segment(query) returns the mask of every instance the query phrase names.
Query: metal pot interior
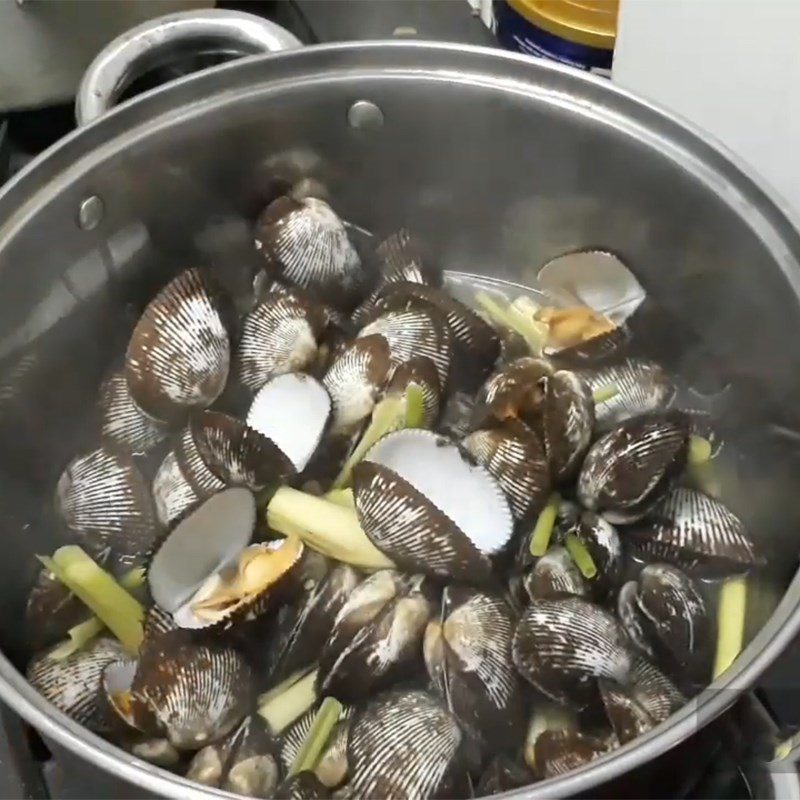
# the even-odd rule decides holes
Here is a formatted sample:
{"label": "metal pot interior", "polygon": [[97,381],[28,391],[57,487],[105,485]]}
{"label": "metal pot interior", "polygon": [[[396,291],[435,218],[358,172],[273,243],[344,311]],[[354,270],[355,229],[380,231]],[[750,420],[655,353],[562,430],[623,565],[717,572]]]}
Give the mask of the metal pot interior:
{"label": "metal pot interior", "polygon": [[[23,604],[37,564],[33,556],[58,546],[60,533],[50,502],[58,474],[91,436],[98,381],[121,354],[139,313],[158,287],[187,266],[209,263],[232,289],[243,287],[256,263],[249,229],[282,162],[294,161],[327,186],[333,205],[344,218],[367,230],[385,234],[404,224],[425,238],[448,268],[530,285],[540,264],[565,250],[586,245],[607,248],[624,257],[655,302],[650,351],[705,393],[727,386],[726,410],[737,420],[736,446],[741,450],[736,487],[725,496],[769,554],[770,566],[759,578],[749,606],[749,631],[785,629],[797,598],[797,586],[779,614],[771,616],[797,568],[794,535],[800,520],[793,475],[800,432],[800,350],[792,346],[800,327],[800,238],[778,207],[719,151],[667,116],[599,82],[584,80],[565,71],[486,51],[415,45],[369,45],[324,48],[226,65],[129,104],[58,146],[0,195],[0,503],[4,511],[4,556],[0,561],[4,600],[0,623],[0,647],[16,666],[24,667]],[[347,115],[354,101],[368,100],[380,109],[383,124]],[[101,218],[80,213],[81,204],[94,195],[101,199]],[[587,773],[582,789],[596,781]]]}

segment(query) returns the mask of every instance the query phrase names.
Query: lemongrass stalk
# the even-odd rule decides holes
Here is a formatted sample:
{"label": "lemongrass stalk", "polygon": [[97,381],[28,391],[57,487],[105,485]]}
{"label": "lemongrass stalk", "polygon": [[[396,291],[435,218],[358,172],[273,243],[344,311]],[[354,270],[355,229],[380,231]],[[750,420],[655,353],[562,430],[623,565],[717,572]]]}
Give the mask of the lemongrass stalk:
{"label": "lemongrass stalk", "polygon": [[608,384],[599,387],[592,394],[595,405],[598,405],[611,399],[620,393],[617,384]]}
{"label": "lemongrass stalk", "polygon": [[546,343],[548,335],[548,326],[534,319],[533,314],[522,310],[519,303],[520,297],[506,308],[485,292],[478,292],[475,296],[476,301],[495,324],[513,331],[520,335],[526,342],[533,355],[540,355]]}
{"label": "lemongrass stalk", "polygon": [[107,572],[100,567],[77,545],[69,545],[60,548],[50,557],[39,557],[40,561],[97,616],[132,654],[136,654],[143,639],[143,628],[144,610],[141,604],[133,597]]}
{"label": "lemongrass stalk", "polygon": [[735,660],[741,651],[743,645],[747,598],[747,579],[743,576],[736,576],[726,580],[721,586],[718,599],[717,622],[717,644],[713,675],[714,679],[727,670]]}
{"label": "lemongrass stalk", "polygon": [[340,702],[332,697],[326,697],[322,702],[309,730],[290,768],[290,775],[296,775],[302,772],[314,770],[333,731],[341,716],[343,708]]}
{"label": "lemongrass stalk", "polygon": [[711,460],[712,452],[712,446],[710,441],[703,437],[695,435],[690,436],[688,455],[688,461],[690,465],[699,465],[704,464]]}
{"label": "lemongrass stalk", "polygon": [[296,535],[313,549],[338,560],[366,569],[392,568],[395,564],[373,545],[362,529],[354,510],[341,506],[322,498],[287,487],[281,487],[276,491],[267,508],[267,523],[274,530],[285,535]]}
{"label": "lemongrass stalk", "polygon": [[425,418],[424,395],[422,387],[414,382],[410,382],[407,386],[404,393],[405,409],[404,428],[420,428],[424,427]]}
{"label": "lemongrass stalk", "polygon": [[590,579],[594,578],[597,574],[597,568],[591,555],[585,544],[573,533],[568,533],[565,537],[565,546],[573,561],[585,578]]}
{"label": "lemongrass stalk", "polygon": [[352,509],[354,508],[354,498],[352,488],[346,488],[344,489],[334,489],[330,491],[324,496],[326,500],[342,507]]}
{"label": "lemongrass stalk", "polygon": [[259,698],[258,713],[266,722],[274,735],[278,735],[313,706],[317,700],[316,685],[317,671],[315,668],[306,674],[294,675],[263,695]]}
{"label": "lemongrass stalk", "polygon": [[556,520],[561,497],[556,493],[553,492],[538,517],[530,539],[530,552],[535,557],[539,557],[545,554],[548,548]]}

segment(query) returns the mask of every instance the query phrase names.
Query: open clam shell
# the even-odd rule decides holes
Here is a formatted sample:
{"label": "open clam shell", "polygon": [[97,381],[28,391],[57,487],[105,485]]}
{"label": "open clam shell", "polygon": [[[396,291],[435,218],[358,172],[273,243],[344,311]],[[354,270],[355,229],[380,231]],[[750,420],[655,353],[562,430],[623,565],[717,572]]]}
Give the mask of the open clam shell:
{"label": "open clam shell", "polygon": [[370,415],[384,386],[390,371],[390,355],[389,344],[383,336],[377,334],[356,339],[336,357],[323,378],[323,384],[330,396],[333,406],[333,420],[331,429],[333,433],[347,433],[352,431],[365,419]]}
{"label": "open clam shell", "polygon": [[438,419],[442,394],[438,376],[435,365],[430,359],[424,356],[417,356],[399,365],[394,371],[387,387],[387,393],[402,395],[411,383],[416,384],[422,390],[423,412],[423,427],[432,428]]}
{"label": "open clam shell", "polygon": [[596,423],[599,429],[606,430],[627,419],[644,414],[660,411],[668,407],[676,393],[675,385],[664,369],[654,362],[639,358],[628,358],[620,363],[593,369],[581,370],[578,374],[588,385],[592,392],[605,387],[615,386],[618,394],[597,404],[595,408]]}
{"label": "open clam shell", "polygon": [[125,373],[121,371],[110,374],[100,387],[99,405],[101,416],[101,433],[105,441],[109,442],[114,446],[135,454],[146,452],[163,440],[167,434],[165,426],[147,417],[138,407],[131,396]]}
{"label": "open clam shell", "polygon": [[231,416],[218,412],[205,411],[193,418],[189,425],[198,451],[211,472],[226,485],[243,485],[255,490],[294,474],[294,465],[280,448],[263,434]]}
{"label": "open clam shell", "polygon": [[256,246],[264,256],[269,270],[278,277],[308,290],[325,301],[341,307],[352,307],[360,296],[365,277],[359,256],[352,244],[342,221],[325,201],[311,197],[297,199],[284,196],[272,202],[263,212],[256,225],[255,238]]}
{"label": "open clam shell", "polygon": [[155,507],[148,486],[131,456],[101,448],[83,456],[76,458],[66,467],[57,484],[55,501],[56,507],[69,528],[77,535],[81,543],[95,555],[110,548],[112,564],[129,566],[140,561],[150,550],[160,530]]}
{"label": "open clam shell", "polygon": [[146,704],[172,745],[179,750],[193,751],[222,738],[238,724],[248,711],[253,698],[253,677],[244,659],[234,650],[223,645],[193,643],[177,631],[160,637],[141,651],[138,669],[131,690],[133,695]]}
{"label": "open clam shell", "polygon": [[[405,578],[389,575],[394,592],[382,605],[377,598],[386,588],[385,572],[375,574],[366,580],[344,605],[337,616],[329,641],[320,654],[318,683],[320,696],[329,694],[347,702],[355,702],[364,696],[389,685],[398,677],[413,673],[419,660],[423,635],[432,611],[432,604],[422,589],[421,577]],[[370,585],[373,581],[381,586],[374,587],[372,606],[365,609],[364,598],[370,595]],[[346,632],[360,623],[359,631],[341,648]],[[367,625],[365,618],[375,610]]]}
{"label": "open clam shell", "polygon": [[690,425],[688,418],[679,412],[669,412],[664,414],[644,416],[627,420],[595,442],[590,449],[583,463],[577,483],[577,496],[585,507],[603,514],[608,521],[617,524],[630,523],[639,520],[663,497],[671,482],[682,472],[687,460]]}
{"label": "open clam shell", "polygon": [[243,385],[256,392],[270,379],[279,374],[304,370],[316,359],[318,342],[327,324],[325,314],[319,306],[295,293],[281,293],[271,292],[244,318],[236,355],[239,378]]}
{"label": "open clam shell", "polygon": [[511,611],[503,600],[495,596],[458,587],[448,587],[444,592],[442,621],[430,622],[426,631],[424,652],[426,665],[433,682],[439,686],[451,711],[471,737],[481,743],[483,752],[496,752],[517,747],[525,737],[526,717],[522,683],[515,670],[511,655],[511,645],[515,624]]}
{"label": "open clam shell", "polygon": [[523,584],[529,600],[546,599],[556,599],[565,595],[572,595],[586,597],[589,593],[589,588],[580,571],[565,548],[558,546],[553,546],[548,549],[547,553],[538,559],[535,564],[523,577]]}
{"label": "open clam shell", "polygon": [[581,598],[572,596],[550,600],[534,600],[524,612],[516,628],[512,650],[514,662],[522,675],[544,694],[557,702],[580,708],[586,705],[594,688],[595,679],[601,677],[611,678],[622,683],[626,681],[631,667],[632,657],[624,630],[616,619],[604,609]]}
{"label": "open clam shell", "polygon": [[273,442],[289,459],[298,473],[302,472],[316,451],[326,429],[331,411],[331,399],[325,388],[312,376],[301,373],[288,373],[275,377],[263,386],[255,397],[247,416],[247,425]]}
{"label": "open clam shell", "polygon": [[595,422],[593,397],[588,387],[574,372],[560,370],[541,379],[543,385],[542,416],[542,438],[554,481],[564,481],[573,477],[590,445]]}
{"label": "open clam shell", "polygon": [[101,685],[103,671],[107,665],[125,657],[125,652],[119,643],[112,639],[101,636],[84,649],[79,650],[61,660],[49,658],[49,651],[36,656],[27,667],[26,676],[31,685],[59,710],[78,722],[96,731],[107,730],[107,723]]}
{"label": "open clam shell", "polygon": [[134,330],[127,351],[125,372],[131,396],[138,407],[153,420],[171,423],[182,420],[191,410],[208,406],[222,393],[227,381],[230,363],[230,343],[218,291],[198,269],[191,269],[182,273],[163,288],[146,308]]}
{"label": "open clam shell", "polygon": [[503,426],[474,431],[463,439],[462,444],[490,473],[497,481],[507,497],[516,521],[530,519],[541,509],[550,493],[550,473],[544,449],[536,433],[520,422],[510,422]]}
{"label": "open clam shell", "polygon": [[477,428],[490,419],[502,421],[513,419],[521,419],[528,422],[538,421],[543,395],[542,378],[552,374],[553,368],[549,360],[532,357],[525,357],[516,360],[507,365],[488,379],[478,393],[473,416],[473,423]]}
{"label": "open clam shell", "polygon": [[644,547],[656,557],[680,565],[693,561],[706,571],[739,572],[747,570],[760,563],[761,559],[741,520],[717,500],[691,488],[679,487],[671,490],[645,521],[630,530],[631,535]]}
{"label": "open clam shell", "polygon": [[423,308],[411,308],[407,310],[388,311],[361,329],[357,338],[362,338],[376,334],[382,336],[389,346],[391,364],[396,367],[416,356],[424,356],[430,359],[436,367],[440,387],[443,391],[448,385],[452,355],[451,335],[448,327],[436,311]]}
{"label": "open clam shell", "polygon": [[374,544],[402,567],[409,570],[473,583],[492,581],[491,557],[499,554],[510,541],[513,531],[513,519],[508,502],[502,490],[486,469],[467,460],[461,450],[446,438],[424,430],[404,430],[387,435],[370,450],[365,461],[356,466],[353,473],[353,486],[356,508],[362,527]]}
{"label": "open clam shell", "polygon": [[545,730],[538,736],[534,745],[535,760],[541,776],[546,779],[565,774],[586,764],[608,751],[608,744],[603,740],[575,730]]}
{"label": "open clam shell", "polygon": [[457,722],[444,706],[424,691],[411,690],[385,693],[371,702],[353,721],[348,744],[348,760],[351,772],[349,787],[352,796],[392,798],[451,796],[453,783],[460,778],[459,752],[462,740],[462,734]]}

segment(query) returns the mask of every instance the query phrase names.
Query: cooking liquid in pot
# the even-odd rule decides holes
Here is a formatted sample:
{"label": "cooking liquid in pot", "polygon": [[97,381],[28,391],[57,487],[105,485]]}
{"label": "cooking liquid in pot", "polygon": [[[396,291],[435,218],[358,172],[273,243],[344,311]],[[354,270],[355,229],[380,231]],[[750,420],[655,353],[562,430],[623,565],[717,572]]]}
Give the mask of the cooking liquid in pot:
{"label": "cooking liquid in pot", "polygon": [[108,376],[101,390],[102,434],[67,466],[56,488],[56,507],[79,545],[56,552],[31,594],[27,617],[37,644],[27,676],[60,710],[138,755],[202,783],[254,796],[325,796],[346,784],[353,796],[420,796],[501,791],[567,772],[646,732],[672,714],[732,661],[743,643],[748,574],[764,561],[742,523],[729,508],[739,456],[714,428],[713,404],[698,408],[698,394],[637,348],[637,330],[646,323],[647,301],[626,283],[624,302],[593,309],[575,304],[580,285],[558,293],[436,269],[413,236],[398,232],[375,249],[380,279],[367,286],[361,259],[334,212],[323,201],[281,198],[258,222],[256,242],[276,283],[261,289],[248,314],[237,320],[229,299],[199,269],[181,273],[149,303],[130,338],[123,370]]}

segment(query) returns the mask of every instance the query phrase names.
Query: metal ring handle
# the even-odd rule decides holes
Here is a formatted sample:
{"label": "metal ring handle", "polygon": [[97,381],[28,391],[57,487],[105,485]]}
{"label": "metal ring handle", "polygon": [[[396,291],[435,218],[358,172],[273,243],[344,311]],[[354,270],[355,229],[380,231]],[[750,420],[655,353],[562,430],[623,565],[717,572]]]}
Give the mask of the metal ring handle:
{"label": "metal ring handle", "polygon": [[84,74],[76,97],[76,117],[79,127],[97,119],[110,109],[134,79],[181,50],[204,44],[212,44],[222,50],[241,56],[278,51],[300,47],[301,43],[293,34],[272,22],[248,13],[215,9],[181,12],[156,18],[133,28],[115,39],[97,55]]}

